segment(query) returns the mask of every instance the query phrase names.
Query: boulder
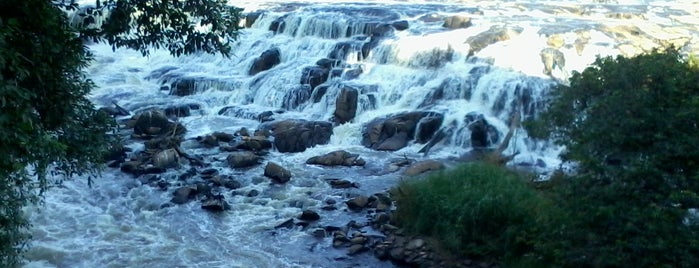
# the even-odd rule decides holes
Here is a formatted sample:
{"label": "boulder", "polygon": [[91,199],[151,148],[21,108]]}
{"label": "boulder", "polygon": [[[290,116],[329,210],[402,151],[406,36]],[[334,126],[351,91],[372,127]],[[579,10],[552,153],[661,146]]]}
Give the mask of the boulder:
{"label": "boulder", "polygon": [[347,166],[362,166],[366,163],[363,159],[359,158],[359,154],[352,154],[346,151],[342,150],[337,150],[320,156],[316,156],[309,158],[306,162],[307,164],[311,164],[329,166],[340,166],[338,165]]}
{"label": "boulder", "polygon": [[430,171],[444,169],[445,167],[443,163],[436,160],[430,160],[432,159],[428,160],[425,160],[417,162],[409,166],[403,173],[403,175],[409,176],[413,176],[421,174]]}
{"label": "boulder", "polygon": [[453,15],[455,16],[450,16],[445,18],[442,27],[450,29],[468,28],[468,27],[472,26],[471,18],[461,15]]}
{"label": "boulder", "polygon": [[274,182],[279,183],[285,183],[289,181],[292,176],[291,172],[288,170],[273,162],[268,162],[265,168],[264,172],[264,176],[271,178]]}
{"label": "boulder", "polygon": [[251,28],[255,21],[264,13],[260,11],[256,11],[254,12],[250,12],[246,14],[245,13],[244,19],[245,17],[245,28]]}
{"label": "boulder", "polygon": [[491,146],[498,142],[500,135],[496,128],[488,123],[484,116],[480,114],[469,114],[466,118],[466,122],[468,123],[468,127],[471,132],[470,136],[470,140],[472,148],[477,149],[483,149]]}
{"label": "boulder", "polygon": [[259,57],[255,59],[249,71],[249,75],[254,75],[260,72],[268,70],[277,65],[281,62],[281,57],[279,48],[272,48],[263,52]]}
{"label": "boulder", "polygon": [[174,203],[175,204],[182,204],[186,203],[192,199],[196,196],[198,192],[196,187],[189,186],[185,186],[177,189],[173,192],[173,197],[170,202]]}
{"label": "boulder", "polygon": [[401,31],[405,30],[409,28],[409,22],[406,20],[398,20],[400,21],[396,21],[391,24],[396,30]]}
{"label": "boulder", "polygon": [[174,149],[165,149],[167,150],[160,151],[153,156],[153,162],[154,166],[165,169],[170,168],[174,168],[179,166],[179,156],[178,152]]}
{"label": "boulder", "polygon": [[245,168],[257,165],[262,158],[256,154],[252,152],[244,151],[237,152],[233,152],[227,157],[227,161],[229,165],[233,168]]}
{"label": "boulder", "polygon": [[334,114],[336,123],[342,124],[348,122],[354,118],[356,114],[358,101],[359,91],[355,88],[344,86],[341,90],[336,100],[336,105]]}
{"label": "boulder", "polygon": [[246,137],[244,136],[240,142],[235,145],[235,149],[246,150],[257,151],[271,149],[272,147],[272,142],[263,136],[258,136]]}
{"label": "boulder", "polygon": [[481,50],[495,43],[508,40],[520,34],[524,29],[520,27],[512,27],[494,26],[489,29],[474,36],[469,37],[466,41],[470,46],[470,53],[476,53]]}
{"label": "boulder", "polygon": [[315,87],[325,82],[329,76],[329,70],[318,66],[307,66],[302,69],[302,73],[300,81],[301,85],[310,85],[311,92]]}
{"label": "boulder", "polygon": [[295,109],[310,99],[313,85],[304,84],[300,85],[297,85],[287,91],[283,99],[282,108],[287,110],[291,110]]}
{"label": "boulder", "polygon": [[360,211],[364,208],[366,207],[369,202],[369,201],[368,197],[364,196],[360,196],[351,199],[345,202],[349,209],[353,211]]}
{"label": "boulder", "polygon": [[547,75],[552,75],[552,71],[555,69],[563,70],[565,66],[565,58],[564,54],[557,49],[553,48],[545,48],[540,52],[540,56],[544,67],[543,73]]}
{"label": "boulder", "polygon": [[316,212],[311,210],[304,210],[300,216],[299,215],[299,220],[306,221],[316,221],[320,219],[320,215]]}
{"label": "boulder", "polygon": [[170,121],[162,110],[150,110],[138,114],[133,118],[135,119],[134,126],[134,134],[138,135],[155,136],[170,134],[181,135],[187,130],[181,124],[172,122]]}
{"label": "boulder", "polygon": [[[362,144],[366,147],[378,150],[394,151],[407,146],[408,142],[414,139],[417,130],[420,123],[423,118],[429,117],[433,119],[426,119],[422,122],[429,122],[434,125],[433,121],[443,120],[443,115],[435,112],[417,111],[397,114],[382,118],[378,118],[371,121],[364,127],[362,135]],[[432,127],[426,126],[420,129],[421,142],[425,136],[430,136],[437,130]]]}
{"label": "boulder", "polygon": [[197,109],[198,109],[200,105],[194,104],[185,104],[183,105],[174,105],[166,107],[163,111],[167,117],[186,117],[192,115],[191,109],[192,111],[193,107]]}
{"label": "boulder", "polygon": [[323,121],[289,120],[283,120],[264,123],[260,125],[260,130],[272,132],[271,133],[274,138],[274,144],[279,152],[301,152],[316,145],[328,143],[333,132],[331,123]]}
{"label": "boulder", "polygon": [[231,208],[229,204],[224,199],[223,195],[214,195],[212,196],[208,196],[206,199],[202,200],[202,203],[201,208],[207,210],[215,212],[219,212],[223,211],[228,210]]}

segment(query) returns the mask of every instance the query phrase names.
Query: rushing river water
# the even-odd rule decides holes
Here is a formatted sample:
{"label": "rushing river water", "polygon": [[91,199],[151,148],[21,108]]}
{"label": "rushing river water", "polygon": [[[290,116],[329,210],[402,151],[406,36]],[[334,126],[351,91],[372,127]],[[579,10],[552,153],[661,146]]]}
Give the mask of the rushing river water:
{"label": "rushing river water", "polygon": [[[638,23],[672,24],[696,14],[696,5],[659,1],[620,1],[614,5],[599,5],[591,1],[585,8],[591,15],[583,18],[575,11],[580,2],[507,1],[359,1],[355,2],[315,1],[235,1],[247,11],[263,11],[250,27],[242,30],[230,59],[212,55],[194,55],[174,58],[164,51],[153,51],[149,57],[142,57],[139,52],[111,48],[102,44],[89,45],[97,60],[86,70],[98,86],[91,97],[98,106],[109,106],[114,101],[134,114],[149,109],[184,105],[193,108],[190,115],[176,119],[188,129],[182,148],[191,154],[203,156],[213,167],[241,182],[241,189],[221,191],[233,209],[220,214],[203,211],[199,202],[168,206],[174,186],[164,191],[114,169],[108,169],[88,187],[85,178],[70,180],[46,193],[45,205],[25,209],[33,224],[31,249],[26,253],[27,267],[392,267],[392,263],[382,262],[367,254],[347,256],[346,251],[332,248],[330,239],[318,239],[301,229],[274,229],[278,224],[298,216],[304,208],[319,211],[329,198],[340,203],[350,196],[380,192],[396,184],[401,174],[384,172],[387,162],[397,158],[426,159],[419,151],[423,144],[412,143],[396,152],[378,152],[362,146],[362,127],[375,118],[408,111],[435,111],[445,116],[443,127],[451,124],[455,131],[432,148],[427,158],[450,159],[470,151],[469,129],[463,119],[470,114],[482,115],[503,137],[508,129],[508,119],[515,112],[529,117],[539,111],[545,92],[594,60],[595,55],[614,55],[622,53],[618,39],[601,29],[597,22],[616,23],[616,18],[603,15],[613,11],[639,14]],[[265,159],[281,164],[294,174],[290,182],[283,185],[272,184],[262,176],[263,165],[243,171],[229,168],[224,161],[226,153],[200,147],[194,138],[217,131],[233,133],[242,127],[255,130],[259,124],[255,116],[264,111],[285,111],[273,114],[275,119],[331,120],[341,88],[348,86],[360,89],[358,112],[352,121],[335,127],[329,144],[316,146],[300,153],[271,152]],[[517,130],[506,153],[518,153],[511,165],[532,166],[543,172],[558,166],[557,147],[529,139],[524,130]],[[304,164],[307,158],[340,149],[359,154],[368,164],[363,167],[323,168]],[[343,65],[314,89],[299,86],[304,67],[313,66],[322,58],[341,59]],[[547,76],[540,52],[548,47],[549,33],[560,32],[566,45],[557,49],[565,58],[565,65],[554,69]],[[494,27],[506,27],[516,33],[473,53],[467,39]],[[364,44],[372,41],[361,28],[405,20],[410,26],[404,30],[394,30],[374,42],[367,54]],[[248,69],[263,52],[276,48],[280,53],[280,64],[251,76]],[[339,226],[364,215],[341,210],[321,212],[321,225]],[[444,17],[461,13],[472,17],[472,27],[448,30],[442,27]],[[324,180],[337,177],[359,183],[360,188],[345,190],[331,189]],[[169,86],[178,81],[191,81],[193,93],[178,97]],[[176,185],[176,176],[184,170],[172,169],[161,176]],[[585,47],[575,47],[576,37],[584,29],[586,39]],[[696,23],[689,28],[690,38],[696,38]],[[144,148],[136,142],[128,145],[136,152]],[[325,95],[313,91],[319,86],[325,89]],[[242,194],[257,190],[258,196]]]}

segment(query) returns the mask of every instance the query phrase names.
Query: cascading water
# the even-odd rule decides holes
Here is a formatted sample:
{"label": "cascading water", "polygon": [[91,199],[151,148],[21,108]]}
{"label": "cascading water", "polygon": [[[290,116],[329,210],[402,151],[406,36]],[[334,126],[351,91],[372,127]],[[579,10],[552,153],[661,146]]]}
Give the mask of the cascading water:
{"label": "cascading water", "polygon": [[[198,202],[166,206],[187,167],[168,171],[160,176],[164,186],[108,168],[90,189],[80,177],[50,191],[43,206],[25,209],[34,225],[32,248],[27,254],[28,267],[328,267],[391,267],[392,263],[382,262],[367,254],[348,257],[345,251],[333,249],[329,241],[315,238],[301,228],[275,229],[277,225],[300,214],[303,209],[318,210],[330,201],[340,202],[351,196],[377,193],[395,185],[402,175],[384,171],[388,161],[399,157],[452,159],[472,150],[470,123],[482,116],[492,129],[491,146],[497,146],[507,131],[514,112],[526,119],[540,111],[545,94],[574,70],[581,70],[598,55],[620,54],[612,37],[596,30],[594,22],[570,19],[574,15],[566,11],[571,3],[536,6],[536,2],[489,1],[477,4],[421,3],[362,1],[355,3],[244,1],[231,4],[261,10],[251,26],[242,31],[230,59],[212,55],[194,55],[175,58],[163,51],[155,51],[147,58],[134,51],[116,50],[102,44],[89,45],[97,58],[87,71],[99,87],[91,97],[98,106],[109,106],[114,101],[134,114],[154,108],[178,111],[177,121],[188,129],[182,148],[190,154],[200,156],[213,167],[239,181],[243,187],[233,190],[217,189],[233,208],[219,215],[200,210]],[[270,152],[265,158],[289,169],[294,176],[286,185],[269,184],[260,166],[245,170],[231,169],[224,161],[227,153],[199,146],[195,138],[217,131],[231,133],[243,128],[258,129],[262,112],[274,119],[336,120],[337,97],[349,88],[357,91],[356,116],[334,127],[329,144],[316,146],[299,153]],[[364,127],[377,118],[417,111],[444,118],[437,129],[446,135],[434,141],[427,157],[419,152],[427,142],[411,140],[401,149],[391,152],[373,150],[362,145]],[[533,166],[543,170],[556,168],[558,147],[529,139],[523,130],[517,130],[506,153],[519,153],[511,164]],[[565,33],[587,28],[587,47],[577,51],[575,36],[563,35],[567,45],[558,49],[566,60],[565,68],[554,69],[550,76],[544,74],[541,52],[548,44],[544,32],[556,28]],[[323,168],[304,164],[307,158],[340,149],[359,154],[368,164],[360,168]],[[322,212],[321,226],[339,226],[361,215],[338,210]],[[463,13],[474,17],[471,27],[452,29],[443,28],[444,16]],[[338,177],[358,183],[361,187],[344,190],[331,189],[324,180]],[[251,66],[265,66],[264,54],[280,58],[266,70],[251,70]],[[136,152],[143,150],[143,143],[134,142],[128,145]],[[669,9],[660,4],[648,9],[665,12]],[[484,48],[474,45],[481,39],[488,41]],[[561,8],[561,13],[540,11]],[[480,33],[493,31],[493,38]]]}

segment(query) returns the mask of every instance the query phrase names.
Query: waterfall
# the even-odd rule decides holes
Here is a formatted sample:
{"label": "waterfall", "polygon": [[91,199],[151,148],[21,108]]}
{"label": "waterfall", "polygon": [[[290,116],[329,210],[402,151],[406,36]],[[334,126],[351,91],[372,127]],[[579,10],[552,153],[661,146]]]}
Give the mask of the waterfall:
{"label": "waterfall", "polygon": [[[205,53],[172,58],[167,51],[155,50],[145,58],[139,52],[113,48],[104,44],[89,44],[96,59],[86,72],[98,87],[90,97],[98,107],[117,103],[134,114],[153,109],[164,109],[173,119],[187,128],[182,149],[205,160],[215,170],[240,182],[240,189],[216,189],[232,205],[232,211],[213,215],[200,210],[198,202],[176,205],[169,204],[174,189],[186,185],[189,166],[170,170],[156,176],[134,178],[115,169],[108,169],[89,189],[81,179],[69,181],[47,194],[46,207],[25,209],[32,222],[33,248],[27,253],[28,267],[133,267],[152,266],[193,267],[393,267],[366,254],[351,257],[302,228],[276,229],[277,225],[298,216],[303,208],[319,211],[333,201],[341,206],[348,196],[369,195],[390,188],[400,180],[402,175],[385,171],[388,163],[397,158],[453,160],[479,146],[497,147],[508,131],[514,113],[526,120],[543,110],[547,95],[576,71],[581,71],[599,55],[617,55],[631,45],[621,43],[584,13],[611,10],[622,4],[573,6],[575,1],[483,1],[476,3],[457,1],[382,1],[362,0],[353,2],[252,0],[231,2],[246,7],[246,28],[241,31],[230,58]],[[228,152],[201,146],[196,139],[214,132],[234,133],[242,128],[257,130],[263,121],[287,119],[331,122],[333,131],[328,144],[320,144],[297,153],[268,152],[263,159],[288,168],[293,175],[289,183],[277,186],[264,177],[264,165],[246,169],[233,169],[225,162]],[[511,163],[550,172],[561,162],[556,155],[562,149],[548,142],[530,139],[525,130],[518,128],[505,153],[518,153]],[[366,143],[368,130],[387,118],[396,118],[395,130],[412,121],[406,143],[386,151],[371,149],[391,147]],[[341,149],[360,156],[367,161],[363,168],[323,168],[305,164],[308,158]],[[685,16],[667,1],[618,1],[652,5],[644,10],[652,19],[666,13]],[[322,212],[322,226],[342,226],[354,216],[339,210]],[[326,179],[350,179],[361,187],[342,190],[329,188]],[[469,17],[471,27],[444,27],[445,19],[451,16]],[[134,153],[144,150],[142,142],[126,144]],[[347,110],[338,112],[338,101],[352,100]],[[420,152],[427,144],[431,146],[427,155]]]}

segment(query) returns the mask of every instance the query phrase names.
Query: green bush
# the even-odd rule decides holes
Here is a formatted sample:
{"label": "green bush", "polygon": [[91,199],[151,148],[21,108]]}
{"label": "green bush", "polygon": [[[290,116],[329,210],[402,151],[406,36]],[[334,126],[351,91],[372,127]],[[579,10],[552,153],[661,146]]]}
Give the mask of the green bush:
{"label": "green bush", "polygon": [[443,247],[457,254],[463,254],[470,257],[503,260],[515,259],[532,251],[534,238],[556,219],[562,217],[551,202],[530,185],[525,176],[495,165],[480,163],[469,163],[451,170],[441,172],[428,177],[403,181],[398,186],[395,199],[397,204],[396,219],[408,231],[433,237],[439,241]]}
{"label": "green bush", "polygon": [[699,225],[685,223],[689,209],[699,207],[699,101],[699,70],[692,60],[686,60],[673,48],[632,57],[600,58],[590,67],[572,76],[569,87],[562,87],[553,92],[549,108],[535,121],[527,124],[533,136],[550,137],[567,148],[564,158],[577,164],[576,173],[551,180],[549,191],[560,206],[571,212],[571,220],[568,225],[552,226],[551,231],[540,237],[537,243],[538,252],[546,255],[552,264],[569,267],[699,267]]}

